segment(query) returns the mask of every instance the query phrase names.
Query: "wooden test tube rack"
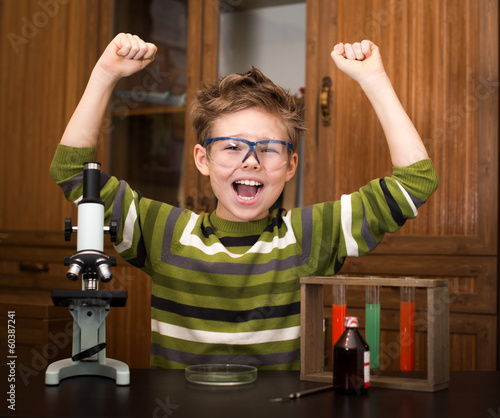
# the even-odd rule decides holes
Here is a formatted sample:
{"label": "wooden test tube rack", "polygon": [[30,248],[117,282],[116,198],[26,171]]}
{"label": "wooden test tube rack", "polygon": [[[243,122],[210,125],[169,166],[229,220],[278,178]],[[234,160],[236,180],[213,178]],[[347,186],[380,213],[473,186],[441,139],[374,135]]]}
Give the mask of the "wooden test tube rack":
{"label": "wooden test tube rack", "polygon": [[332,383],[333,373],[324,370],[323,289],[324,285],[342,284],[352,285],[425,288],[427,292],[427,378],[416,378],[393,376],[383,376],[372,372],[370,386],[375,387],[430,392],[441,390],[449,387],[449,289],[447,280],[439,279],[368,277],[348,277],[344,276],[322,277],[301,277],[301,380]]}

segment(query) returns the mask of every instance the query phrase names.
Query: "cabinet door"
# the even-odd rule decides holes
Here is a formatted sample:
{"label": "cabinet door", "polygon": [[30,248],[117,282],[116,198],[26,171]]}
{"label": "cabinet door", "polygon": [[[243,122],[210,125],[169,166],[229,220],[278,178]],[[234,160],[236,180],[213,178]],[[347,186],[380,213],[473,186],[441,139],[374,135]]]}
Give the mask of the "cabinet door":
{"label": "cabinet door", "polygon": [[[329,55],[335,43],[372,39],[380,48],[385,67],[403,104],[421,135],[440,175],[441,187],[422,208],[416,220],[407,224],[400,233],[386,237],[376,253],[385,253],[497,255],[498,171],[498,5],[496,1],[458,2],[445,0],[404,2],[364,0],[354,2],[346,0],[328,2],[308,0],[308,20],[306,121],[310,131],[306,147],[306,172],[312,174],[305,177],[304,204],[339,198],[344,193],[351,193],[372,179],[390,174],[392,166],[382,130],[370,104],[356,83],[336,69]],[[331,77],[330,110],[331,122],[324,126],[318,99],[324,76]]]}
{"label": "cabinet door", "polygon": [[[49,168],[55,149],[82,94],[91,71],[100,54],[110,40],[112,0],[92,0],[81,2],[20,0],[13,2],[0,1],[0,92],[0,137],[3,145],[0,154],[0,189],[2,196],[0,203],[0,232],[10,235],[14,231],[61,231],[64,224],[64,217],[69,216],[74,206],[65,201],[60,190],[49,176]],[[99,160],[105,163],[104,154],[100,153]]]}
{"label": "cabinet door", "polygon": [[[399,2],[387,0],[371,0],[326,2],[310,0],[308,4],[308,20],[306,122],[310,130],[306,145],[304,204],[340,198],[341,194],[353,192],[374,178],[390,175],[392,170],[390,158],[380,125],[370,104],[356,83],[337,70],[329,55],[336,42],[352,42],[369,39],[379,46],[386,69],[398,95],[424,141],[440,177],[440,187],[426,205],[422,206],[416,219],[406,224],[398,233],[387,236],[372,255],[347,261],[341,272],[357,274],[440,277],[449,279],[453,297],[450,301],[452,365],[455,369],[496,369],[498,353],[497,289],[498,227],[498,3],[494,1],[458,2],[448,0]],[[329,122],[324,120],[319,100],[324,76],[331,79]],[[489,335],[464,331],[466,322],[477,323],[478,314],[484,315]],[[481,343],[481,353],[475,346]]]}
{"label": "cabinet door", "polygon": [[[195,91],[199,88],[201,82],[215,82],[217,75],[218,17],[219,9],[218,0],[189,0],[188,52],[187,83],[187,103],[191,101]],[[189,122],[189,116],[186,115],[185,145],[184,162],[185,174],[182,201],[185,207],[199,212],[214,209],[214,200],[208,178],[201,175],[195,166],[193,156],[193,149],[197,142],[197,138]]]}

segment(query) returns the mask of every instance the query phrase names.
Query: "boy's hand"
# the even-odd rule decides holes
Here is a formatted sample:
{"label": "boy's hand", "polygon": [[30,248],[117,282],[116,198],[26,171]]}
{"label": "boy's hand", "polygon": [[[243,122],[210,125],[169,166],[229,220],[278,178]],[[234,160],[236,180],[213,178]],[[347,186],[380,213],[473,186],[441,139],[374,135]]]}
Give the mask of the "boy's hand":
{"label": "boy's hand", "polygon": [[96,68],[102,71],[114,81],[117,81],[123,77],[129,76],[143,69],[154,60],[157,48],[154,44],[142,41],[142,39],[135,35],[120,33],[112,40],[105,50],[96,64]]}
{"label": "boy's hand", "polygon": [[354,80],[361,84],[371,84],[375,82],[381,77],[386,75],[381,56],[378,48],[373,42],[366,40],[352,44],[346,43],[347,44],[340,43],[336,45],[331,53],[332,58],[338,68]]}

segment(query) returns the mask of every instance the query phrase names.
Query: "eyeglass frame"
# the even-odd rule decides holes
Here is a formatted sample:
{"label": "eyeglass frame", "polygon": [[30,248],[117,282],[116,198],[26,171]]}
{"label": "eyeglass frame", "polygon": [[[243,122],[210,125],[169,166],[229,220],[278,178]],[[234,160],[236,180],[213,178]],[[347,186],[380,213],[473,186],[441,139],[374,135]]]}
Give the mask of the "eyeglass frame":
{"label": "eyeglass frame", "polygon": [[[258,157],[255,147],[260,144],[277,143],[281,144],[286,146],[291,153],[294,153],[294,148],[293,143],[275,139],[268,139],[257,141],[250,141],[243,138],[227,136],[217,137],[209,138],[203,142],[203,147],[208,149],[208,145],[221,140],[235,140],[243,143],[249,146],[249,150],[243,159],[240,164],[244,162],[249,157],[252,152],[260,166],[262,165]],[[220,166],[216,163],[210,158],[213,163]],[[281,169],[281,168],[274,170],[270,171],[275,171]],[[231,167],[227,167],[222,166],[220,167],[229,168]],[[266,172],[268,171],[264,169]]]}

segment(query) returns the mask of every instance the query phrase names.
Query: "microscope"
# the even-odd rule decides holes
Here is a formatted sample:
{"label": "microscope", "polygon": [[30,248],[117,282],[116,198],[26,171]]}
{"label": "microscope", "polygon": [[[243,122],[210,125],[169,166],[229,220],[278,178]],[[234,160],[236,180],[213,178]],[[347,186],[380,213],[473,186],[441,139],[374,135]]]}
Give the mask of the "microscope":
{"label": "microscope", "polygon": [[111,307],[124,307],[127,299],[127,291],[99,290],[99,281],[108,282],[112,279],[111,267],[116,265],[116,258],[107,256],[103,251],[104,243],[104,233],[109,233],[112,242],[116,241],[118,227],[116,221],[111,221],[109,227],[104,225],[104,205],[100,198],[100,165],[97,161],[84,164],[83,179],[83,197],[78,204],[78,227],[71,226],[71,218],[65,219],[65,240],[70,241],[72,232],[77,232],[77,252],[69,257],[65,257],[64,264],[68,266],[66,275],[69,280],[76,281],[82,277],[82,290],[52,290],[52,299],[55,306],[68,307],[73,318],[73,336],[72,357],[54,362],[48,366],[45,376],[45,385],[58,385],[62,379],[83,375],[96,375],[114,379],[117,385],[128,385],[130,381],[129,366],[123,362],[106,357],[106,334],[105,319]]}

